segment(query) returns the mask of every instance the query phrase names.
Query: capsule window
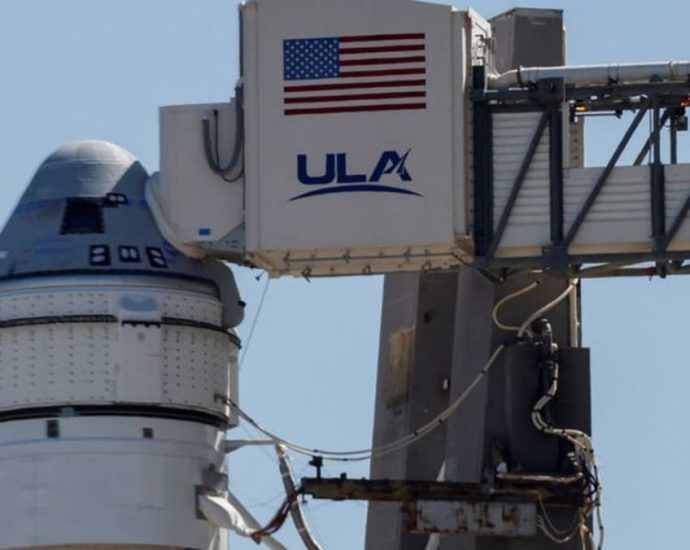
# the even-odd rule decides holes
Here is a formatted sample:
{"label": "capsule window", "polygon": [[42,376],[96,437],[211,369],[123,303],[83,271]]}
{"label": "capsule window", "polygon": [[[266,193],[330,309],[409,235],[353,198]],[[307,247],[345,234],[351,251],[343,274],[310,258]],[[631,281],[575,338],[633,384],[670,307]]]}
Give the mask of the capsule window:
{"label": "capsule window", "polygon": [[98,198],[68,198],[63,218],[61,229],[61,234],[100,234],[104,232],[103,216],[101,202]]}

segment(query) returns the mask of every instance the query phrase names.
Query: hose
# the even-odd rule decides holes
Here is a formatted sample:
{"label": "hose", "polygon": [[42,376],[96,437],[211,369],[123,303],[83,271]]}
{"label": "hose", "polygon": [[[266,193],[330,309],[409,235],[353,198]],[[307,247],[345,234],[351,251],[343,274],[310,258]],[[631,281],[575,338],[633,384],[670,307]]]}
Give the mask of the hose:
{"label": "hose", "polygon": [[202,121],[202,126],[204,149],[207,162],[210,168],[228,182],[232,182],[236,181],[242,177],[243,168],[237,174],[237,169],[241,162],[241,156],[243,151],[244,133],[243,92],[243,86],[238,85],[235,90],[235,133],[234,146],[231,158],[226,166],[221,166],[220,162],[219,145],[219,113],[217,109],[213,110],[215,142],[213,142],[211,135],[211,120],[206,116]]}

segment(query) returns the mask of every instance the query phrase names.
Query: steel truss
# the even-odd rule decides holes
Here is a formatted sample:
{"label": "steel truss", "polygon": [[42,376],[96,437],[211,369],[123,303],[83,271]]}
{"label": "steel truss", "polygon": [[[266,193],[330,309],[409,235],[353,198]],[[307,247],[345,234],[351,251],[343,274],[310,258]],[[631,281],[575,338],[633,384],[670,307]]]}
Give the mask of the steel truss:
{"label": "steel truss", "polygon": [[[688,129],[684,108],[690,104],[690,81],[673,83],[653,80],[643,84],[622,84],[610,82],[602,86],[584,86],[566,85],[563,79],[544,79],[522,89],[491,90],[487,86],[487,75],[484,67],[474,67],[473,72],[473,113],[474,241],[477,266],[493,273],[505,273],[510,269],[537,269],[567,273],[574,276],[609,276],[613,275],[646,276],[689,272],[683,261],[690,259],[690,251],[668,251],[669,247],[690,212],[690,194],[673,220],[667,220],[665,208],[665,165],[662,160],[661,145],[662,129],[669,124],[670,164],[678,163],[677,131]],[[650,113],[652,121],[647,138],[633,165],[639,166],[650,156],[650,199],[652,251],[648,253],[573,255],[568,252],[581,227],[644,118]],[[570,120],[583,116],[612,115],[619,117],[626,111],[636,114],[570,226],[565,227],[563,211],[564,196],[563,157],[563,109],[569,109]],[[500,258],[496,254],[537,149],[547,128],[549,132],[549,194],[550,244],[543,248],[542,257]],[[494,221],[493,153],[492,121],[494,114],[505,112],[538,112],[542,114],[498,221]],[[643,263],[653,265],[627,269],[623,267]]]}

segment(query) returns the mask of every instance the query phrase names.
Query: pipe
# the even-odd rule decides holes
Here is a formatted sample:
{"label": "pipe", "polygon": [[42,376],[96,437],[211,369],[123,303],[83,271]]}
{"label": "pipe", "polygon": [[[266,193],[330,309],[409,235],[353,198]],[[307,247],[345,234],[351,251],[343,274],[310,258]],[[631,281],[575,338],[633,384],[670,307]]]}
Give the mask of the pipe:
{"label": "pipe", "polygon": [[[307,522],[298,499],[291,505],[290,510],[294,524],[305,546],[309,550],[323,550],[323,547],[316,540]],[[293,494],[297,489],[292,468],[287,454],[284,447],[276,444],[275,448],[279,462],[279,467],[285,490],[287,495]]]}
{"label": "pipe", "polygon": [[496,478],[502,481],[519,483],[553,485],[567,485],[580,482],[583,478],[582,473],[571,475],[560,476],[556,475],[532,474],[500,473],[496,473]]}
{"label": "pipe", "polygon": [[[228,489],[226,498],[203,494],[198,495],[198,507],[201,512],[211,524],[221,528],[229,529],[242,536],[252,538],[252,534],[260,529],[260,524],[232,493]],[[261,538],[261,543],[271,550],[287,550],[287,548],[272,537],[266,536]]]}
{"label": "pipe", "polygon": [[670,61],[669,62],[573,66],[549,67],[522,67],[499,74],[490,75],[488,79],[488,87],[492,89],[521,88],[545,78],[563,78],[566,84],[585,85],[608,84],[612,82],[621,83],[648,82],[655,78],[659,78],[665,81],[687,81],[690,77],[690,61]]}

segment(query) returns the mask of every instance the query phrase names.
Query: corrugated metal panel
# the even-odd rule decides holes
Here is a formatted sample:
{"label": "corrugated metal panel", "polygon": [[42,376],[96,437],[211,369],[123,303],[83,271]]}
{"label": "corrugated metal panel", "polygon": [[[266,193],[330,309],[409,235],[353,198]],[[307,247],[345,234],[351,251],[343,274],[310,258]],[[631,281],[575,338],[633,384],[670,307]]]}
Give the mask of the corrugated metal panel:
{"label": "corrugated metal panel", "polygon": [[[570,254],[603,254],[651,251],[653,246],[651,235],[651,215],[650,166],[622,166],[614,169],[581,226],[570,248]],[[546,135],[541,142],[531,169],[516,202],[497,256],[508,257],[541,255],[541,248],[549,245],[549,192]],[[538,114],[523,118],[522,135],[518,131],[517,121],[509,121],[498,127],[495,146],[500,147],[495,163],[495,223],[499,219],[519,168],[520,151],[524,155],[538,120]],[[564,176],[564,229],[567,234],[604,167],[566,169]],[[666,166],[666,228],[670,227],[690,193],[690,164]],[[668,250],[687,250],[690,246],[690,225],[686,220]]]}
{"label": "corrugated metal panel", "polygon": [[[690,194],[690,165],[684,164],[680,165],[667,166],[665,170],[666,184],[666,209],[667,227],[670,227],[686,200]],[[688,250],[690,247],[690,226],[687,217],[677,234],[675,239],[670,244],[668,250]]]}
{"label": "corrugated metal panel", "polygon": [[[651,251],[651,223],[650,170],[648,166],[623,166],[613,170],[600,194],[585,219],[570,249],[572,254],[592,254]],[[514,205],[496,256],[540,256],[544,247],[550,245],[549,202],[549,132],[547,128],[538,146],[526,177]],[[493,137],[494,157],[494,223],[498,224],[521,166],[539,123],[541,112],[529,113],[498,113],[494,115]],[[604,168],[567,168],[564,173],[564,229],[567,233]],[[690,165],[666,166],[667,227],[669,227],[690,193]],[[676,250],[690,247],[690,224],[685,223],[670,248]]]}
{"label": "corrugated metal panel", "polygon": [[[504,253],[505,248],[530,246],[547,241],[549,234],[549,132],[548,127],[543,134],[517,198],[497,255]],[[493,121],[494,173],[494,223],[497,224],[505,208],[509,196],[532,139],[536,132],[541,116],[540,112],[533,113],[502,113],[494,115]]]}
{"label": "corrugated metal panel", "polygon": [[[651,250],[650,173],[648,166],[631,167],[627,166],[614,169],[581,227],[571,247],[571,253],[596,253],[630,251]],[[564,204],[564,217],[566,230],[570,227],[604,168],[598,167],[570,170],[565,183]]]}
{"label": "corrugated metal panel", "polygon": [[[652,250],[650,166],[622,166],[614,169],[582,224],[570,248],[570,254],[604,254],[634,252],[648,252]],[[496,253],[497,257],[541,257],[543,248],[551,245],[550,236],[549,131],[548,126],[539,143],[531,164],[513,207]],[[539,124],[541,112],[527,113],[496,113],[493,118],[494,222],[495,226],[499,223],[517,176]],[[603,167],[578,168],[580,141],[575,144],[565,135],[566,155],[570,155],[571,168],[564,169],[564,231],[567,233],[604,169]],[[670,228],[690,193],[690,165],[665,166],[666,194],[666,228]],[[668,250],[685,250],[690,248],[690,223],[684,222]]]}

